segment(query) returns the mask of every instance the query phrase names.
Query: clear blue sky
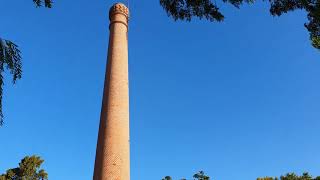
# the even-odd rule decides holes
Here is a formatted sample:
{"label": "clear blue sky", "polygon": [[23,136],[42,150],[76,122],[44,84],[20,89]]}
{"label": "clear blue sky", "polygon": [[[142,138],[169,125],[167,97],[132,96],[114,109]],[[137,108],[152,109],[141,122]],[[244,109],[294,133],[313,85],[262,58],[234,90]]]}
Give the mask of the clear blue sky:
{"label": "clear blue sky", "polygon": [[[306,170],[315,175],[320,175],[319,135],[320,121],[320,52],[310,45],[308,34],[303,25],[306,20],[306,14],[300,11],[275,18],[269,14],[267,2],[243,7],[239,10],[230,5],[222,4],[221,8],[227,19],[222,23],[213,23],[195,20],[190,23],[176,22],[169,18],[160,6],[158,0],[131,1],[130,6],[132,15],[129,32],[130,95],[131,146],[131,180],[159,180],[167,174],[175,178],[190,177],[198,170],[203,170],[216,180],[253,180],[257,177],[267,175],[274,176],[289,172],[301,173]],[[54,9],[36,9],[31,0],[1,0],[0,9],[0,37],[15,41],[23,51],[23,78],[13,87],[11,83],[11,77],[7,76],[4,89],[4,104],[5,124],[0,130],[1,143],[0,152],[0,173],[11,167],[15,167],[24,156],[34,154],[39,155],[45,159],[44,167],[49,173],[50,180],[88,180],[92,178],[106,60],[108,40],[108,9],[115,1],[94,0],[61,1],[55,0]]]}

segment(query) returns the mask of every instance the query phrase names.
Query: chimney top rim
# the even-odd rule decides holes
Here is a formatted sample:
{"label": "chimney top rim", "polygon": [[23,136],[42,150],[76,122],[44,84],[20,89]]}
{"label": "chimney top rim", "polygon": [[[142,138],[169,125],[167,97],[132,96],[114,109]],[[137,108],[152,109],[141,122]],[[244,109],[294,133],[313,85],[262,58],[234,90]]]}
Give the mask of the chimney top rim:
{"label": "chimney top rim", "polygon": [[109,18],[112,19],[110,18],[116,14],[124,14],[122,15],[126,16],[127,19],[129,19],[129,10],[127,6],[125,4],[118,2],[119,3],[115,3],[110,9],[109,14]]}

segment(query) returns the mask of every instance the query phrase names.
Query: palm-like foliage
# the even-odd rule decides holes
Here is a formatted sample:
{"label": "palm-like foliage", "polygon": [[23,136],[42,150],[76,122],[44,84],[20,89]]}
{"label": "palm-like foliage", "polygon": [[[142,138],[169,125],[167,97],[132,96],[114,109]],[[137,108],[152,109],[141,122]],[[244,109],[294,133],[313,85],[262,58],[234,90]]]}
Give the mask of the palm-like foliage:
{"label": "palm-like foliage", "polygon": [[22,72],[22,67],[20,50],[19,50],[17,45],[12,42],[8,40],[4,40],[0,38],[0,126],[3,125],[3,116],[2,107],[3,87],[4,84],[3,73],[6,68],[13,76],[13,83],[16,83],[17,80],[21,78]]}

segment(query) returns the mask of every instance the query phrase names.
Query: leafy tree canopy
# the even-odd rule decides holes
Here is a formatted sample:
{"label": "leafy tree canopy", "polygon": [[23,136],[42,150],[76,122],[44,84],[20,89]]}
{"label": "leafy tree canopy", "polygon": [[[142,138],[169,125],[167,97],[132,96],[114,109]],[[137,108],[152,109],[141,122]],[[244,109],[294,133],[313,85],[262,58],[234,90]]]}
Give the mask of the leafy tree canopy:
{"label": "leafy tree canopy", "polygon": [[194,174],[194,176],[193,177],[198,180],[210,180],[210,177],[205,175],[206,174],[202,171],[197,172],[199,173]]}
{"label": "leafy tree canopy", "polygon": [[171,180],[173,179],[169,176],[165,176],[162,180]]}
{"label": "leafy tree canopy", "polygon": [[[276,178],[271,177],[267,177],[257,178],[257,180],[320,180],[320,176],[314,178],[310,175],[308,173],[304,173],[300,176],[295,174],[296,173],[289,173],[283,176],[280,176],[280,178],[274,177]],[[210,177],[206,175],[205,174],[203,171],[199,171],[199,172],[193,175],[194,180],[210,180]],[[161,180],[171,180],[173,179],[169,176],[166,176],[166,177]],[[180,179],[183,180],[187,180],[185,179]]]}
{"label": "leafy tree canopy", "polygon": [[[210,21],[223,21],[224,16],[219,10],[216,4],[209,0],[160,0],[160,4],[165,10],[169,16],[173,17],[174,20],[184,20],[191,21],[192,17],[199,17],[200,19],[205,18]],[[307,12],[308,23],[303,24],[309,32],[310,39],[312,44],[314,48],[320,49],[320,0],[269,0],[270,4],[270,13],[274,16],[280,16],[285,13],[299,9]],[[256,0],[221,0],[225,3],[229,3],[238,8],[244,3],[254,3]]]}
{"label": "leafy tree canopy", "polygon": [[[284,176],[282,176],[281,175],[280,180],[320,180],[320,176],[319,176],[315,178],[314,178],[307,173],[304,173],[300,176],[297,175],[293,173],[289,173]],[[269,177],[266,177],[262,178],[257,178],[257,180],[279,180],[279,178],[275,177],[276,178]]]}
{"label": "leafy tree canopy", "polygon": [[[210,180],[210,177],[206,175],[205,174],[203,171],[199,171],[199,172],[193,175],[193,177],[194,179],[192,180]],[[171,180],[173,179],[169,176],[165,176],[162,180]],[[183,178],[183,179],[180,180],[187,180]]]}
{"label": "leafy tree canopy", "polygon": [[37,5],[35,6],[40,7],[44,4],[45,7],[50,8],[51,8],[53,3],[52,0],[33,0],[33,2]]}
{"label": "leafy tree canopy", "polygon": [[48,176],[47,172],[43,169],[40,169],[41,164],[45,161],[40,158],[41,157],[35,156],[30,156],[32,157],[26,156],[27,157],[23,158],[19,164],[19,167],[7,170],[5,174],[0,175],[0,180],[48,180]]}

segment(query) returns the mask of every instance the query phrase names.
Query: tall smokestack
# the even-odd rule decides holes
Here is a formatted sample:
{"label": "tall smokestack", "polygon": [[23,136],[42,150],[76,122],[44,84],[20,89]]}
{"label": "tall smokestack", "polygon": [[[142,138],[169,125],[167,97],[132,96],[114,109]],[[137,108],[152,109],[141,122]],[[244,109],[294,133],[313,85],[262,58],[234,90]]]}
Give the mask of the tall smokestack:
{"label": "tall smokestack", "polygon": [[130,156],[129,133],[129,100],[128,77],[128,28],[129,10],[123,3],[115,3],[110,9],[109,13],[110,25],[109,27],[110,31],[107,68],[106,72],[102,106],[98,138],[94,171],[93,180],[130,180]]}

